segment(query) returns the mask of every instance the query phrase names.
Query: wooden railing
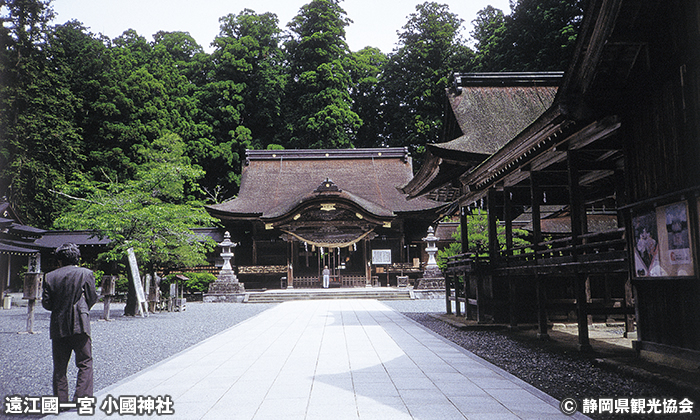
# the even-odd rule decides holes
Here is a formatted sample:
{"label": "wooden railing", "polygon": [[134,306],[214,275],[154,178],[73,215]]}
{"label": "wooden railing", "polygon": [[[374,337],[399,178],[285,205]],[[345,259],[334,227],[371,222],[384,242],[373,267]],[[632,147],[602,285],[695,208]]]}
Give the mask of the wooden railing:
{"label": "wooden railing", "polygon": [[341,287],[365,287],[367,282],[366,277],[364,276],[340,276]]}
{"label": "wooden railing", "polygon": [[293,288],[319,288],[322,286],[320,278],[313,276],[315,277],[294,277],[293,282]]}
{"label": "wooden railing", "polygon": [[[338,287],[336,286],[344,287],[366,287],[366,276],[357,275],[355,276],[331,276],[330,286]],[[294,277],[293,282],[294,288],[322,288],[322,280],[314,276],[312,277]]]}
{"label": "wooden railing", "polygon": [[574,240],[570,237],[540,243],[535,246],[531,245],[500,251],[494,269],[517,274],[526,274],[536,271],[543,274],[554,273],[585,272],[624,271],[627,257],[625,229],[617,229],[610,231],[581,235]]}

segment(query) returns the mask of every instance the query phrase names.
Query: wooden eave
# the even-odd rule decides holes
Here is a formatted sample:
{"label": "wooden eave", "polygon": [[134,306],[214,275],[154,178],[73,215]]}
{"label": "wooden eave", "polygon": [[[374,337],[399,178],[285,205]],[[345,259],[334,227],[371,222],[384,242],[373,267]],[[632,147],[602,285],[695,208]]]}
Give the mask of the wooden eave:
{"label": "wooden eave", "polygon": [[345,195],[336,194],[332,195],[318,195],[306,198],[288,211],[283,214],[272,217],[261,217],[260,220],[267,224],[274,226],[286,225],[292,223],[300,216],[309,210],[326,206],[336,209],[327,211],[347,210],[357,215],[358,221],[367,222],[376,225],[381,225],[386,222],[390,222],[397,216],[388,209],[382,214],[376,214],[372,212],[365,206],[360,205],[357,201],[350,198]]}
{"label": "wooden eave", "polygon": [[[619,117],[613,114],[606,114],[607,108],[603,105],[609,96],[614,97],[614,86],[624,84],[632,69],[636,64],[645,46],[643,36],[634,42],[626,31],[633,27],[640,14],[641,5],[635,2],[624,2],[620,0],[598,0],[593,2],[582,24],[576,53],[552,106],[535,122],[477,167],[460,178],[467,191],[459,202],[470,203],[483,199],[490,186],[512,187],[525,182],[532,172],[544,172],[554,170],[564,170],[568,151],[576,151],[587,157],[579,180],[582,187],[586,187],[611,176],[624,165],[621,155],[621,146],[613,141],[600,141],[610,137],[622,126]],[[621,10],[625,20],[621,23]],[[560,187],[566,186],[562,179]],[[624,27],[617,30],[616,25]]]}

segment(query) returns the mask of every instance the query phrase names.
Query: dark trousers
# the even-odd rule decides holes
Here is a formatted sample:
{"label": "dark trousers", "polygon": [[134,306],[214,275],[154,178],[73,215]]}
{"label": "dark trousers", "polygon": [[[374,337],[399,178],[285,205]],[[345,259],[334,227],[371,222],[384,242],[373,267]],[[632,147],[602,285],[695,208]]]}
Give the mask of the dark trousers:
{"label": "dark trousers", "polygon": [[93,396],[93,367],[91,337],[85,333],[71,336],[52,339],[52,349],[54,366],[53,377],[53,395],[58,397],[60,402],[68,402],[68,382],[66,377],[68,364],[72,353],[75,352],[75,364],[78,369],[75,395],[74,400],[80,397]]}

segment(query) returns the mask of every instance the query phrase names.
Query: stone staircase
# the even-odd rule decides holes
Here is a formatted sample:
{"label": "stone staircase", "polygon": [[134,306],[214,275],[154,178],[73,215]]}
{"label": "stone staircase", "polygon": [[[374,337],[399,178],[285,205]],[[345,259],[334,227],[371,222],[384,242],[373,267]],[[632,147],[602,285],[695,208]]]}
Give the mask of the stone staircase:
{"label": "stone staircase", "polygon": [[335,299],[366,299],[389,300],[407,300],[414,299],[413,293],[411,289],[403,288],[342,288],[338,289],[304,289],[270,290],[262,292],[248,292],[245,302],[250,303],[272,303],[296,300]]}

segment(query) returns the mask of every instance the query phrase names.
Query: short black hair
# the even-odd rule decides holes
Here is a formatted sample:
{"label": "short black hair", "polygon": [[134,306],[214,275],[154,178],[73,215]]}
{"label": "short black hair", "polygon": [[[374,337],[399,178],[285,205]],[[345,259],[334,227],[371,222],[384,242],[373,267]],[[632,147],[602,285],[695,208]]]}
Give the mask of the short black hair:
{"label": "short black hair", "polygon": [[55,255],[62,265],[78,265],[81,255],[79,248],[76,244],[72,243],[65,243],[57,248],[55,251]]}

